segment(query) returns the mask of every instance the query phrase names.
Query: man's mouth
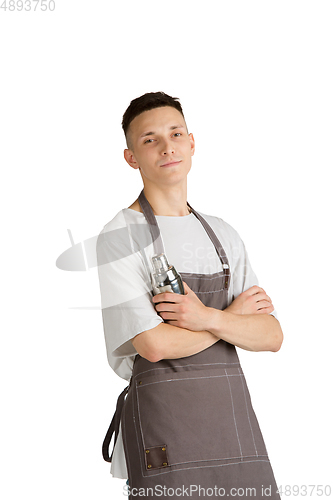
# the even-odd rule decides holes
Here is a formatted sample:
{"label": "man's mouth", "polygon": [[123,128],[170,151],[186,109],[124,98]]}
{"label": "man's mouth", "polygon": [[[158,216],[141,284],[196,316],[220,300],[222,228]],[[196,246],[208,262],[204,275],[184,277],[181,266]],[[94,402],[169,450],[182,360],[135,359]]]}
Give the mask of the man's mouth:
{"label": "man's mouth", "polygon": [[182,161],[180,160],[178,161],[174,161],[168,162],[160,166],[163,167],[171,167],[176,165],[180,163]]}

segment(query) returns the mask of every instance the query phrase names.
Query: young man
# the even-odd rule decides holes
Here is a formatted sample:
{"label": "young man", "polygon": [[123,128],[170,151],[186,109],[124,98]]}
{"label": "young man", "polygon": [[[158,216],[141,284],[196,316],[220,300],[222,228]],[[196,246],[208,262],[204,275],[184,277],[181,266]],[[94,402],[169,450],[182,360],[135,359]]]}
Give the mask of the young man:
{"label": "young man", "polygon": [[[111,471],[114,476],[128,478],[133,497],[137,492],[146,495],[151,487],[160,498],[167,498],[165,489],[172,488],[177,496],[186,496],[189,490],[193,499],[202,496],[202,489],[214,489],[213,497],[220,497],[222,487],[227,495],[235,496],[231,488],[251,488],[257,499],[268,495],[278,498],[276,485],[263,439],[254,412],[235,346],[252,351],[279,351],[283,335],[270,298],[258,284],[249,262],[244,245],[236,231],[221,219],[196,212],[187,202],[187,178],[195,148],[194,137],[188,130],[179,101],[161,92],[146,94],[132,101],[122,118],[127,144],[124,154],[127,164],[140,172],[144,188],[138,199],[129,207],[121,211],[102,231],[97,242],[104,328],[109,363],[116,373],[131,382],[119,398],[115,416],[103,446],[104,459],[110,460],[107,450],[112,430],[116,432]],[[153,297],[151,291],[152,255],[164,252],[183,278],[185,295],[166,292]]]}

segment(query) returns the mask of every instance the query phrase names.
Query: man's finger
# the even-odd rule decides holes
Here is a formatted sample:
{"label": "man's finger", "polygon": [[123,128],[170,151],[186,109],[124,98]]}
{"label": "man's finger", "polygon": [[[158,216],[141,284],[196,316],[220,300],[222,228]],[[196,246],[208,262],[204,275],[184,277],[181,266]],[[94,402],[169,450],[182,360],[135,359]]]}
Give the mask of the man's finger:
{"label": "man's finger", "polygon": [[152,300],[154,303],[165,302],[177,303],[179,300],[179,294],[178,294],[171,292],[166,292],[155,295],[152,299]]}
{"label": "man's finger", "polygon": [[157,303],[155,306],[156,311],[159,312],[176,312],[178,305],[170,302],[160,302],[162,303]]}
{"label": "man's finger", "polygon": [[263,308],[272,308],[273,311],[274,309],[274,307],[272,303],[268,301],[260,301],[260,303],[258,303],[258,310],[259,310]]}
{"label": "man's finger", "polygon": [[265,300],[271,302],[272,302],[269,296],[264,292],[259,292],[253,296],[253,299],[257,302]]}
{"label": "man's finger", "polygon": [[265,292],[262,288],[256,285],[254,285],[244,292],[245,293],[249,295],[254,295],[261,292]]}
{"label": "man's finger", "polygon": [[175,320],[175,316],[174,315],[172,312],[164,311],[160,313],[160,316],[166,321],[173,321]]}
{"label": "man's finger", "polygon": [[257,314],[269,314],[273,312],[274,308],[272,307],[270,308],[264,308],[257,311]]}

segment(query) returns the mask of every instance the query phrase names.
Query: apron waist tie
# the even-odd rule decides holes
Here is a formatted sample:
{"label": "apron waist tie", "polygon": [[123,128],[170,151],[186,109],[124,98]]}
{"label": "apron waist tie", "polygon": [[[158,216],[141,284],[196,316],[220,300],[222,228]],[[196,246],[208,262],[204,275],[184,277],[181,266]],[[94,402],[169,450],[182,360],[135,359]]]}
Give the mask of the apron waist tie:
{"label": "apron waist tie", "polygon": [[105,437],[103,443],[102,448],[102,452],[104,460],[108,462],[111,462],[114,450],[114,446],[111,455],[109,455],[109,448],[113,433],[115,433],[114,444],[115,445],[118,436],[121,416],[122,411],[124,403],[125,397],[129,389],[128,385],[119,396],[117,401],[116,410],[113,417]]}

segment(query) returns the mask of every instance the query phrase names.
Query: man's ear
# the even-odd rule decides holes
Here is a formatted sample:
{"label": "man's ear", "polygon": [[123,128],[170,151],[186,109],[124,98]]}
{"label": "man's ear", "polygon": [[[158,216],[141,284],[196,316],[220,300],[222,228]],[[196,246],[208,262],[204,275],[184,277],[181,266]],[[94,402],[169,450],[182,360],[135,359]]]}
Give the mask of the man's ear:
{"label": "man's ear", "polygon": [[195,143],[194,138],[192,133],[187,134],[189,135],[191,147],[191,156],[193,156],[195,151]]}
{"label": "man's ear", "polygon": [[125,149],[124,152],[124,157],[126,161],[132,168],[137,169],[139,168],[139,166],[135,158],[133,151],[130,149]]}

